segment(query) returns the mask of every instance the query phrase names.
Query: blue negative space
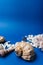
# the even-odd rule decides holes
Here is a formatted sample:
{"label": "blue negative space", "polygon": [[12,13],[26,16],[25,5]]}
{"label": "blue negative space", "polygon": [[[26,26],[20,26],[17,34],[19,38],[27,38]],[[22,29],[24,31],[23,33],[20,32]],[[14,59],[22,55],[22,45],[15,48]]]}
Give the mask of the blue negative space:
{"label": "blue negative space", "polygon": [[[42,31],[42,28],[43,26],[39,24],[42,23],[40,21],[37,22],[37,21],[35,23],[32,23],[33,21],[32,22],[30,21],[30,22],[27,21],[25,22],[25,25],[23,21],[21,22],[21,20],[20,21],[14,20],[14,19],[11,20],[11,19],[9,19],[8,18],[7,19],[5,18],[5,19],[2,19],[2,20],[0,19],[0,35],[5,36],[6,39],[7,41],[10,40],[12,43],[14,43],[22,40],[22,37],[24,37],[25,35],[28,35],[28,34],[34,34],[35,35],[40,33],[40,34],[43,33]],[[37,62],[37,65],[39,65],[42,64],[43,65],[43,52],[40,51],[39,49],[35,49],[36,57],[35,61],[31,62],[24,61],[24,60],[17,57],[16,54],[13,52],[9,55],[7,57],[3,58],[0,57],[0,63],[2,65],[4,64],[4,65],[7,64],[7,65],[12,65],[13,64],[13,65],[15,64],[15,65],[17,65],[17,64],[20,65],[21,64],[21,65],[28,65],[29,63],[31,65],[33,64],[33,65],[36,65]],[[31,22],[31,23],[30,22]],[[36,23],[36,24],[35,23]],[[42,24],[43,24],[43,23]],[[32,28],[31,28],[32,27]]]}
{"label": "blue negative space", "polygon": [[[21,41],[24,36],[26,35],[33,34],[33,35],[42,34],[43,32],[43,4],[42,0],[0,0],[0,35],[4,36],[6,39],[6,41],[12,41],[10,42],[15,44],[17,42]],[[16,64],[21,65],[37,65],[35,64],[39,65],[43,65],[43,52],[42,52],[38,49],[34,48],[36,49],[34,49],[36,54],[36,58],[33,62],[29,62],[25,61],[22,59],[17,57],[15,53],[13,52],[6,57],[4,58],[0,57],[0,65],[18,65]]]}

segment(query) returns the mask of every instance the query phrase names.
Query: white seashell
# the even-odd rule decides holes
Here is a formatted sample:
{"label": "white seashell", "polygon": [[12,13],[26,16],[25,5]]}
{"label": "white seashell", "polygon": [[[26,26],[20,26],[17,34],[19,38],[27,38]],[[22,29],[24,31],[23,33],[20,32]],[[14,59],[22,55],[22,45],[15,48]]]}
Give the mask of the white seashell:
{"label": "white seashell", "polygon": [[10,41],[8,41],[4,43],[4,48],[6,48],[7,46],[7,48],[11,47],[12,43],[11,45]]}
{"label": "white seashell", "polygon": [[40,42],[40,47],[38,48],[43,48],[43,42],[41,40]]}
{"label": "white seashell", "polygon": [[0,50],[4,49],[3,44],[0,44]]}
{"label": "white seashell", "polygon": [[[15,51],[17,56],[21,56],[24,60],[30,60],[28,61],[32,60],[33,57],[34,59],[34,55],[35,55],[33,47],[28,43],[24,42],[19,42],[15,44]],[[32,58],[31,59],[31,57],[32,57]]]}
{"label": "white seashell", "polygon": [[[10,41],[5,42],[4,44],[0,44],[0,56],[4,56],[14,50],[14,44],[10,44]],[[7,48],[6,49],[6,47],[7,47]]]}
{"label": "white seashell", "polygon": [[31,41],[31,45],[34,47],[43,49],[43,34],[39,34],[34,36],[28,35],[27,39],[29,43],[29,39]]}

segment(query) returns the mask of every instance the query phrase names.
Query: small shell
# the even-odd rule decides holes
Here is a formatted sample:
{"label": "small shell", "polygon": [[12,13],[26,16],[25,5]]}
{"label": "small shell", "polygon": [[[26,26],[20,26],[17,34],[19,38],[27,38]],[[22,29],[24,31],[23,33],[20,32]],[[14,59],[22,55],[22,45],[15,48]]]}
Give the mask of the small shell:
{"label": "small shell", "polygon": [[14,43],[13,45],[8,48],[9,49],[5,49],[2,47],[0,47],[1,48],[0,51],[0,56],[4,56],[13,51],[14,49]]}
{"label": "small shell", "polygon": [[4,49],[3,44],[0,44],[0,50]]}
{"label": "small shell", "polygon": [[[14,49],[14,44],[10,44],[10,42],[8,41],[3,44],[0,44],[0,56],[4,56],[13,51]],[[7,48],[6,49],[6,47],[7,47]]]}
{"label": "small shell", "polygon": [[24,42],[19,42],[15,44],[15,51],[17,55],[17,56],[21,56],[24,60],[30,60],[28,61],[33,60],[30,58],[34,58],[34,54],[35,55],[33,47],[28,43]]}
{"label": "small shell", "polygon": [[0,43],[4,43],[5,42],[5,38],[2,36],[0,36]]}
{"label": "small shell", "polygon": [[0,56],[5,56],[5,52],[2,48],[2,50],[0,50]]}

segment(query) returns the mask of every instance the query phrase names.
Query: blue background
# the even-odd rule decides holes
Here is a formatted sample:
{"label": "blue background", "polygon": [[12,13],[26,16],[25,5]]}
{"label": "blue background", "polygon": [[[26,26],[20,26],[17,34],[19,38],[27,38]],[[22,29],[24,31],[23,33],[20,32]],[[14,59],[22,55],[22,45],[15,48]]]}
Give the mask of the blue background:
{"label": "blue background", "polygon": [[[34,35],[43,33],[43,1],[41,0],[0,0],[0,35],[5,36],[6,40],[8,41],[9,40],[13,43],[18,42],[16,41],[21,41],[22,38],[26,35],[33,34]],[[35,60],[36,61],[30,62],[28,62],[21,59],[16,56],[14,52],[7,56],[8,57],[2,58],[0,56],[0,65],[18,65],[16,64],[21,65],[37,65],[35,64],[39,65],[43,65],[43,51],[42,53],[39,49],[35,49],[35,50],[37,56]]]}

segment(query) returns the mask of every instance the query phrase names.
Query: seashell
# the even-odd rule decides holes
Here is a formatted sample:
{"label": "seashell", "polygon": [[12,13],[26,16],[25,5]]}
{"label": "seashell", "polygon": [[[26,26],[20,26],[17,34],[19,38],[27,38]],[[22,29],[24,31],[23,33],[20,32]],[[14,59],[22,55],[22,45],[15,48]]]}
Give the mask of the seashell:
{"label": "seashell", "polygon": [[5,38],[2,36],[0,36],[0,43],[4,43],[5,42]]}
{"label": "seashell", "polygon": [[3,48],[1,51],[0,49],[0,56],[5,56],[5,52]]}
{"label": "seashell", "polygon": [[[10,44],[10,42],[8,41],[3,44],[0,44],[0,56],[4,56],[13,51],[14,49],[14,44]],[[6,47],[7,47],[7,48],[6,49]]]}
{"label": "seashell", "polygon": [[17,56],[19,56],[25,60],[31,61],[30,60],[34,59],[35,55],[34,49],[33,48],[29,43],[25,42],[21,41],[23,42],[17,42],[15,45],[15,52]]}
{"label": "seashell", "polygon": [[28,42],[31,41],[30,44],[34,47],[42,49],[40,50],[43,51],[43,34],[39,34],[34,36],[33,35],[29,35],[27,36],[27,40]]}
{"label": "seashell", "polygon": [[0,50],[3,49],[4,49],[3,44],[0,44]]}
{"label": "seashell", "polygon": [[11,41],[6,41],[8,42],[5,42],[3,47],[6,49],[6,46],[8,48],[12,46],[13,45],[9,42]]}
{"label": "seashell", "polygon": [[4,57],[5,56],[9,53],[5,48],[5,50],[3,49],[1,50],[0,51],[0,56]]}
{"label": "seashell", "polygon": [[14,43],[12,46],[7,49],[4,49],[4,48],[0,50],[0,56],[2,56],[2,57],[7,55],[9,53],[13,51],[14,49]]}
{"label": "seashell", "polygon": [[14,44],[13,44],[7,49],[5,49],[9,52],[10,52],[14,50],[15,48],[14,49]]}

